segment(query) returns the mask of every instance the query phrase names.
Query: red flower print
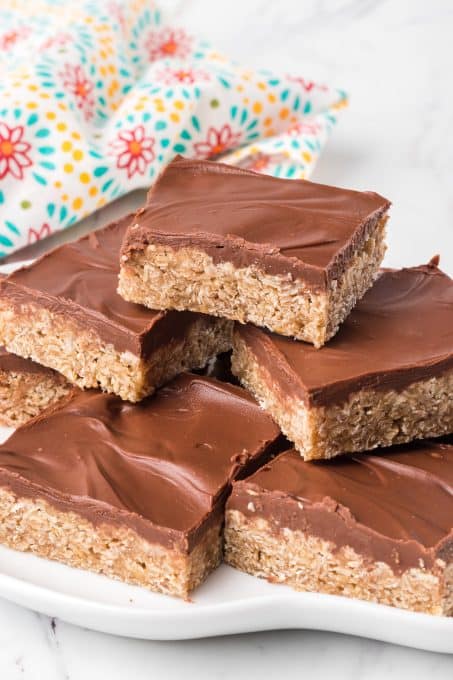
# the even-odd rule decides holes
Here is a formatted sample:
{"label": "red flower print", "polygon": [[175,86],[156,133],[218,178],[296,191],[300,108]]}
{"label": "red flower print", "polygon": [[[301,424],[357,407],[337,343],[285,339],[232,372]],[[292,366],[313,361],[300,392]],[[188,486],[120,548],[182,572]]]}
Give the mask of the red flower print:
{"label": "red flower print", "polygon": [[183,84],[190,85],[197,81],[209,81],[210,77],[208,73],[204,71],[187,68],[173,69],[168,67],[156,73],[156,79],[161,82],[167,85],[178,84]]}
{"label": "red flower print", "polygon": [[7,50],[11,49],[14,45],[22,39],[27,37],[30,33],[30,29],[26,27],[19,27],[21,28],[11,30],[7,32],[0,36],[0,50]]}
{"label": "red flower print", "polygon": [[309,92],[314,89],[322,90],[327,92],[328,88],[326,85],[322,85],[318,84],[314,81],[308,80],[302,77],[296,77],[288,76],[288,80],[292,82],[300,84],[305,91]]}
{"label": "red flower print", "polygon": [[77,106],[84,114],[87,120],[92,117],[93,113],[94,101],[93,94],[94,84],[86,77],[81,65],[74,66],[70,64],[66,64],[62,73],[60,74],[63,79],[64,86],[68,89],[69,92],[75,96]]}
{"label": "red flower print", "polygon": [[287,133],[292,136],[297,136],[301,134],[316,135],[320,131],[322,126],[318,123],[312,122],[305,122],[301,121],[288,128]]}
{"label": "red flower print", "polygon": [[237,164],[240,167],[258,172],[264,172],[269,166],[273,158],[269,155],[261,152],[258,152],[245,158]]}
{"label": "red flower print", "polygon": [[66,44],[72,40],[72,37],[69,33],[61,32],[49,38],[42,43],[40,47],[40,51],[44,51],[52,47],[62,47]]}
{"label": "red flower print", "polygon": [[148,51],[148,55],[150,62],[160,58],[171,57],[185,57],[190,53],[192,42],[192,38],[182,29],[177,29],[165,28],[159,31],[153,31],[149,33],[145,43],[145,47]]}
{"label": "red flower print", "polygon": [[32,161],[28,155],[32,145],[23,140],[24,131],[24,127],[20,126],[9,128],[4,122],[0,122],[0,180],[4,178],[6,175],[10,174],[17,179],[23,179],[24,174],[23,169],[32,165]]}
{"label": "red flower print", "polygon": [[241,137],[241,133],[234,133],[229,125],[227,123],[217,130],[211,126],[208,130],[207,137],[205,141],[194,144],[194,147],[197,158],[201,158],[203,159],[216,157],[239,144]]}
{"label": "red flower print", "polygon": [[28,245],[36,242],[51,235],[52,231],[50,225],[47,223],[43,223],[39,230],[33,228],[29,228],[28,235]]}
{"label": "red flower print", "polygon": [[136,173],[143,175],[146,171],[147,167],[155,158],[155,154],[153,149],[155,138],[145,135],[144,125],[140,125],[132,130],[121,130],[118,134],[117,139],[110,144],[111,153],[117,157],[116,167],[120,169],[127,169],[127,175],[129,179]]}
{"label": "red flower print", "polygon": [[235,164],[239,167],[261,173],[265,173],[268,171],[271,164],[278,164],[286,161],[287,157],[283,153],[268,154],[261,152],[257,152],[244,158]]}
{"label": "red flower print", "polygon": [[111,16],[118,22],[122,30],[126,32],[127,24],[123,9],[119,3],[113,0],[108,3],[108,11]]}

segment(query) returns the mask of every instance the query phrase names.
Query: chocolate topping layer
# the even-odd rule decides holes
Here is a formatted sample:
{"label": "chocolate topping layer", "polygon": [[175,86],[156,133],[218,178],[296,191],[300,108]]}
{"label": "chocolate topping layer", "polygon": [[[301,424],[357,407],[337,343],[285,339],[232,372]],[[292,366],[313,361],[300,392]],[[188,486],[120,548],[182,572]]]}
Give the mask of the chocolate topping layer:
{"label": "chocolate topping layer", "polygon": [[25,359],[9,352],[4,348],[0,346],[0,371],[3,371],[17,373],[42,374],[47,374],[51,375],[55,372],[51,369],[47,368],[28,359]]}
{"label": "chocolate topping layer", "polygon": [[360,246],[389,207],[389,201],[375,193],[352,191],[300,180],[279,179],[224,164],[206,161],[189,160],[178,156],[168,165],[150,191],[146,207],[139,211],[125,239],[122,252],[125,261],[133,251],[141,251],[150,243],[167,244],[174,248],[194,247],[208,253],[215,262],[230,261],[238,268],[255,264],[268,273],[275,275],[290,273],[293,278],[302,278],[311,286],[324,288],[330,280],[339,276],[344,270],[354,250]]}
{"label": "chocolate topping layer", "polygon": [[147,309],[140,305],[126,302],[117,293],[120,245],[132,216],[128,216],[82,238],[78,241],[60,246],[42,257],[30,266],[19,270],[0,281],[0,296],[7,298],[20,307],[35,302],[55,313],[63,313],[83,328],[94,329],[104,342],[111,343],[120,351],[129,351],[135,355],[145,358],[157,347],[175,337],[182,337],[189,326],[199,315],[188,312],[159,312]]}
{"label": "chocolate topping layer", "polygon": [[57,508],[78,513],[96,524],[104,523],[129,526],[150,541],[190,550],[209,521],[218,517],[233,479],[251,471],[268,458],[280,436],[278,428],[244,389],[185,373],[151,397],[134,406],[113,396],[94,391],[74,392],[65,403],[17,430],[0,449],[0,486],[10,488],[20,496],[43,498]]}
{"label": "chocolate topping layer", "polygon": [[413,382],[438,375],[453,368],[453,281],[433,264],[395,271],[383,271],[375,284],[353,310],[333,339],[321,349],[250,326],[236,326],[236,331],[246,342],[258,359],[285,389],[314,406],[342,402],[353,392],[363,389],[381,390],[402,389]]}
{"label": "chocolate topping layer", "polygon": [[236,509],[250,517],[266,517],[276,532],[286,527],[331,541],[338,548],[348,546],[375,561],[383,561],[400,573],[411,567],[420,567],[420,559],[428,567],[432,567],[437,557],[453,561],[453,445],[427,441],[383,450],[380,456],[365,454],[358,456],[339,457],[332,461],[304,462],[296,451],[285,452],[248,479],[235,484],[228,508]]}

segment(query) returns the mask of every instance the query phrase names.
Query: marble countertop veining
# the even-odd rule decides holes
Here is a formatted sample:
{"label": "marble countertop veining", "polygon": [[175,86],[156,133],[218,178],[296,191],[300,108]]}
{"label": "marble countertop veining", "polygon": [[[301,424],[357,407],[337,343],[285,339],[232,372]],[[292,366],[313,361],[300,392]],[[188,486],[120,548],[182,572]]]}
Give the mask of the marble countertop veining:
{"label": "marble countertop veining", "polygon": [[[351,92],[351,106],[341,119],[317,167],[314,180],[381,192],[393,201],[387,262],[391,266],[420,264],[439,251],[443,268],[453,275],[453,133],[453,91],[451,87],[453,4],[450,0],[312,0],[250,0],[213,3],[209,0],[166,0],[176,16],[175,22],[207,37],[221,49],[250,64],[307,75],[339,86]],[[307,631],[282,631],[185,642],[148,642],[112,637],[77,628],[0,600],[0,680],[88,680],[102,678],[117,680],[127,677],[135,680],[191,678],[217,680],[261,678],[323,678],[376,680],[398,678],[449,680],[453,677],[453,658],[347,636]],[[88,230],[138,206],[144,195],[136,193],[108,207],[56,241]]]}

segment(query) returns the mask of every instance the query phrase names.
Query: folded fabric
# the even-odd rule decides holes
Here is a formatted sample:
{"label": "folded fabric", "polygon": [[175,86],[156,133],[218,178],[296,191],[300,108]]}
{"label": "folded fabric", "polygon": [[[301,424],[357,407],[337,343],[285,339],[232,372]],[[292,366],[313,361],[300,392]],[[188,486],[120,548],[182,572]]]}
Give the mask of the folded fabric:
{"label": "folded fabric", "polygon": [[116,0],[67,2],[63,0],[2,0],[0,18],[0,257],[71,225],[112,200],[132,190],[149,186],[162,168],[177,153],[199,158],[221,158],[248,168],[284,177],[308,177],[346,98],[345,93],[300,77],[245,69],[180,28],[165,22],[160,9],[146,0]]}

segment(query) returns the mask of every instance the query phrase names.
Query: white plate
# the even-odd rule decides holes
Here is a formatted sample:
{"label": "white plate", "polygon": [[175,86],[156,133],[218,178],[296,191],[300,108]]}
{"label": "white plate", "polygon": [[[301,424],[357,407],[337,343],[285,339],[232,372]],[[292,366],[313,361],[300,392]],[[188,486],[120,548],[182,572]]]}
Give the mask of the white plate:
{"label": "white plate", "polygon": [[[297,593],[287,587],[268,583],[222,565],[193,595],[190,603],[113,581],[105,577],[78,570],[28,554],[13,551],[0,546],[0,596],[20,605],[86,628],[117,635],[146,639],[161,640],[187,639],[274,629],[297,628],[329,631],[356,635],[435,652],[453,653],[453,619],[412,613],[389,607],[341,597],[309,593]],[[10,435],[12,429],[0,428],[0,442]]]}
{"label": "white plate", "polygon": [[30,555],[17,552],[0,547],[0,596],[20,605],[83,627],[111,634],[153,640],[168,640],[187,639],[274,629],[297,628],[330,631],[351,634],[436,652],[453,653],[453,620],[444,618],[408,612],[381,605],[372,604],[340,597],[310,593],[297,593],[284,586],[274,585],[236,571],[223,564],[194,594],[191,602],[185,602],[110,580],[104,577],[74,569]]}
{"label": "white plate", "polygon": [[7,264],[0,265],[0,272],[3,274],[9,274],[15,271],[20,268],[28,265],[32,263],[34,261],[32,260],[23,260],[25,261],[20,261]]}
{"label": "white plate", "polygon": [[[267,630],[295,628],[319,630],[351,634],[435,652],[453,653],[453,619],[424,615],[341,597],[311,593],[297,593],[284,586],[270,584],[222,565],[193,595],[190,603],[113,581],[104,577],[75,569],[28,554],[19,553],[0,546],[0,596],[17,604],[86,628],[117,635],[152,640],[167,640],[188,639]],[[0,442],[4,441],[14,430],[0,427]],[[0,268],[5,274],[27,263],[16,263]]]}

